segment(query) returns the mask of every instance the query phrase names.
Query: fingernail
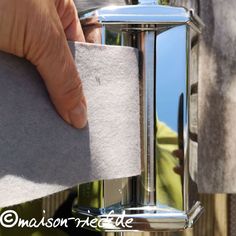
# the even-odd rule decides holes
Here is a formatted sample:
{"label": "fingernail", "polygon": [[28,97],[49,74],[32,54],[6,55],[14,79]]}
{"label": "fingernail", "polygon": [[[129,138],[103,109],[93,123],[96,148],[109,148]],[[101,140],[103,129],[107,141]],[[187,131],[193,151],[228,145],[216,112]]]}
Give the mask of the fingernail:
{"label": "fingernail", "polygon": [[86,102],[82,100],[81,100],[77,106],[72,110],[68,113],[71,124],[72,125],[76,128],[84,128],[86,126],[87,122],[87,113]]}

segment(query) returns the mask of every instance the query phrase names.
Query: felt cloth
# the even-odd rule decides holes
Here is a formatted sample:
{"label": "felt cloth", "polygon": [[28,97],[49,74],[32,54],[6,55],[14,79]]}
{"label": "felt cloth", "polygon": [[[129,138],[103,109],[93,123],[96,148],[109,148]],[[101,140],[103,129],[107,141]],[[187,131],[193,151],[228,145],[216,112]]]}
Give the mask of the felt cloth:
{"label": "felt cloth", "polygon": [[76,129],[67,124],[59,117],[51,103],[43,83],[34,66],[27,61],[6,53],[0,52],[0,207],[17,204],[39,198],[68,188],[80,183],[88,182],[99,179],[109,179],[140,175],[140,139],[139,116],[139,89],[138,54],[135,49],[127,47],[105,46],[77,43],[70,43],[70,47],[80,74],[88,104],[88,116],[89,122],[87,127],[81,130]]}

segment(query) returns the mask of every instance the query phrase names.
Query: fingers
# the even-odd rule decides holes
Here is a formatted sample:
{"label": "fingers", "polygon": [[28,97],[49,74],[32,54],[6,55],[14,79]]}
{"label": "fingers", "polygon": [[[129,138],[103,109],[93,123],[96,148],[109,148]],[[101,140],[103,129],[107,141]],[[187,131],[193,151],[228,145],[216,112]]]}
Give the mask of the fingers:
{"label": "fingers", "polygon": [[[69,40],[82,42],[95,43],[101,43],[101,27],[96,17],[80,22],[78,16],[77,10],[73,0],[56,0],[56,5],[57,11],[63,27],[65,33],[68,41]],[[81,24],[82,22],[82,26],[81,28]]]}
{"label": "fingers", "polygon": [[92,43],[101,44],[101,28],[96,26],[95,27],[93,26],[89,26],[91,27],[87,27],[83,29],[84,31],[85,39],[87,43]]}
{"label": "fingers", "polygon": [[56,0],[56,5],[57,11],[63,27],[67,40],[83,42],[85,42],[85,39],[83,31],[79,20],[78,17],[77,11],[73,0]]}
{"label": "fingers", "polygon": [[[44,79],[47,89],[50,95],[51,99],[62,118],[70,124],[77,128],[81,128],[85,126],[87,120],[86,107],[86,103],[82,88],[82,84],[76,69],[66,41],[59,44],[62,45],[61,50],[54,51],[52,56],[45,52],[47,56],[42,55],[42,57],[39,61],[37,65],[38,70]],[[55,59],[55,55],[57,55],[57,59]],[[53,51],[53,49],[50,50]]]}
{"label": "fingers", "polygon": [[56,9],[54,13],[52,8],[50,12],[52,18],[49,20],[43,20],[42,28],[40,29],[39,33],[35,33],[31,41],[27,56],[28,59],[35,64],[44,81],[52,101],[61,117],[70,124],[77,128],[81,128],[85,126],[87,122],[86,101],[83,93],[82,84],[78,73],[66,39],[63,28],[60,22]]}
{"label": "fingers", "polygon": [[[58,43],[61,45],[60,50],[50,49],[54,52],[52,56],[48,55],[46,59],[43,55],[42,58],[37,67],[44,80],[49,93],[52,100],[59,113],[67,122],[71,124],[77,128],[81,128],[85,126],[87,121],[86,106],[85,98],[83,92],[82,88],[82,84],[78,74],[72,57],[68,47],[67,43],[64,38],[64,42]],[[58,54],[56,60],[54,55]]]}
{"label": "fingers", "polygon": [[95,18],[92,18],[84,20],[81,21],[82,26],[86,42],[90,43],[94,43],[101,44],[101,26],[98,22],[98,21],[97,17],[93,17]]}
{"label": "fingers", "polygon": [[86,103],[83,92],[80,78],[67,43],[66,37],[71,40],[85,41],[81,26],[79,22],[74,4],[72,0],[47,0],[43,1],[35,0],[0,0],[0,50],[11,53],[18,56],[26,58],[36,66],[44,81],[52,101],[61,117],[70,124],[77,128],[81,128],[85,126],[87,122]]}

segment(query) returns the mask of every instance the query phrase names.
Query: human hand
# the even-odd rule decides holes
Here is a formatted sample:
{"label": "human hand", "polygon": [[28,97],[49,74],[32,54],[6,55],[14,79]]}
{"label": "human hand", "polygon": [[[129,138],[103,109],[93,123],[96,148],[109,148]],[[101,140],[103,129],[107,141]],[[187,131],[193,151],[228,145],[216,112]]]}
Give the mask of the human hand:
{"label": "human hand", "polygon": [[99,22],[98,24],[98,20],[97,16],[93,16],[95,17],[88,18],[81,20],[81,22],[83,30],[85,36],[86,42],[91,43],[101,44],[102,38],[101,26]]}
{"label": "human hand", "polygon": [[57,111],[65,121],[77,128],[81,128],[85,126],[87,122],[86,100],[83,93],[81,81],[66,40],[85,42],[85,38],[78,18],[75,6],[72,0],[0,0],[0,50],[28,59],[31,63],[35,65],[42,77],[49,93],[51,99]]}

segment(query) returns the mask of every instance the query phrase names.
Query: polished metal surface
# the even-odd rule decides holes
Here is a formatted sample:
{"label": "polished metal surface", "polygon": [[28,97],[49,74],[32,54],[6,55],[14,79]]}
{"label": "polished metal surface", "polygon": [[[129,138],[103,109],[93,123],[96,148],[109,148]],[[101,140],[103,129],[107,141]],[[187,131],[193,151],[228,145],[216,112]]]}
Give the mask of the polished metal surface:
{"label": "polished metal surface", "polygon": [[158,2],[155,0],[139,0],[138,3],[141,4],[147,5],[149,4],[153,5],[151,4],[155,4]]}
{"label": "polished metal surface", "polygon": [[[105,209],[100,209],[96,210],[91,208],[88,213],[87,208],[82,207],[73,209],[73,213],[78,216],[83,216],[92,218],[96,218],[100,221],[99,226],[95,229],[103,231],[105,229],[106,232],[124,232],[128,231],[139,232],[146,231],[150,232],[159,231],[172,231],[181,230],[192,227],[193,225],[201,214],[203,209],[200,203],[196,202],[195,204],[189,212],[180,211],[176,209],[160,204],[156,206],[147,206],[139,207],[125,208],[121,205],[117,204],[112,206]],[[127,219],[132,219],[132,227],[124,225],[117,225],[116,223],[117,219],[121,219],[122,218],[124,223]]]}
{"label": "polished metal surface", "polygon": [[139,41],[140,45],[139,46],[143,53],[142,58],[142,88],[143,93],[142,100],[142,106],[143,110],[142,115],[143,122],[142,123],[142,136],[143,144],[142,142],[143,152],[143,166],[144,168],[140,179],[141,183],[141,186],[146,186],[142,189],[138,203],[142,205],[156,205],[156,192],[155,159],[155,108],[154,104],[155,96],[155,59],[156,33],[153,31],[146,31],[140,33]]}
{"label": "polished metal surface", "polygon": [[[184,188],[183,184],[184,178],[182,169],[185,156],[187,141],[184,137],[187,131],[187,112],[188,106],[187,89],[188,83],[187,68],[187,27],[186,25],[182,25],[171,28],[157,35],[156,44],[156,112],[157,140],[156,139],[157,155],[156,153],[157,161],[157,183],[159,195],[157,201],[163,204],[169,205],[175,208],[182,210],[184,209],[183,194]],[[178,158],[173,153],[173,151],[179,151],[182,156]],[[179,164],[179,172],[173,168],[178,168]]]}
{"label": "polished metal surface", "polygon": [[[191,89],[197,85],[197,66],[196,61],[198,50],[199,33],[203,24],[193,11],[177,7],[161,6],[149,0],[141,1],[136,5],[130,5],[119,7],[106,7],[86,14],[81,18],[82,24],[87,21],[94,22],[101,27],[101,44],[132,46],[140,49],[140,86],[141,96],[140,100],[141,110],[141,126],[142,154],[142,172],[140,176],[108,181],[98,181],[80,186],[78,200],[73,209],[74,214],[78,216],[88,216],[95,219],[106,219],[110,212],[114,211],[112,215],[113,221],[107,221],[97,230],[114,231],[148,231],[179,230],[192,227],[203,211],[201,204],[197,199],[197,186],[189,172],[191,154],[195,151],[190,149],[190,119],[189,121]],[[124,226],[116,226],[114,221],[123,215],[125,219],[133,218],[132,229]]]}
{"label": "polished metal surface", "polygon": [[99,9],[96,11],[85,14],[81,19],[88,18],[96,16],[98,17],[98,21],[104,24],[123,24],[121,23],[128,24],[143,24],[150,23],[156,24],[158,21],[158,24],[169,23],[176,24],[189,22],[190,12],[183,8],[164,6],[153,4],[140,4],[142,5],[118,6],[111,6]]}

